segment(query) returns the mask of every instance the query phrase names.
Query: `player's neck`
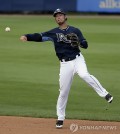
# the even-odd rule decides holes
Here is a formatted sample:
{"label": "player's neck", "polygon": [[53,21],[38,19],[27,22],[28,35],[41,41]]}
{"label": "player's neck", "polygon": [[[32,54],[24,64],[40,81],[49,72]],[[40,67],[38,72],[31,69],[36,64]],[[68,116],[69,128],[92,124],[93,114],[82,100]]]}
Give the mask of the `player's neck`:
{"label": "player's neck", "polygon": [[62,29],[62,30],[67,28],[69,26],[65,23],[62,24],[58,26],[60,27],[58,28]]}

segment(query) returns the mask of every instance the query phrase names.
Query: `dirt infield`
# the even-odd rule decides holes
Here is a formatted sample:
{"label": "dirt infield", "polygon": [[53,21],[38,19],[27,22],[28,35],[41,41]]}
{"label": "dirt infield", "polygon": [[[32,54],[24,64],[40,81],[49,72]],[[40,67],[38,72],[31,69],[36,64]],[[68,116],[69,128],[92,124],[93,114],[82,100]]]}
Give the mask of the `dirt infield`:
{"label": "dirt infield", "polygon": [[4,116],[0,116],[0,134],[74,134],[72,133],[77,134],[120,134],[120,122],[115,122],[97,121],[77,120],[68,120],[66,119],[64,123],[64,127],[61,129],[57,129],[55,128],[55,124],[56,120],[54,119],[35,118],[25,117],[18,117]]}

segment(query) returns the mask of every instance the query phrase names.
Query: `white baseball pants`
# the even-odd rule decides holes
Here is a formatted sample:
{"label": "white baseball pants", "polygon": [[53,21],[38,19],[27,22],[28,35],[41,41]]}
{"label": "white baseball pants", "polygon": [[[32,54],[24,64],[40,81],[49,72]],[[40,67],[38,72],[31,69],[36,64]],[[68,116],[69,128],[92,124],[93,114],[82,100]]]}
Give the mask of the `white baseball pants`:
{"label": "white baseball pants", "polygon": [[58,120],[64,120],[65,118],[65,111],[67,103],[68,97],[68,96],[72,82],[74,74],[77,74],[96,91],[99,96],[104,97],[109,93],[102,87],[102,86],[98,80],[92,75],[90,75],[87,69],[87,67],[83,56],[80,52],[80,56],[75,59],[71,61],[64,62],[60,62],[60,74],[59,74],[60,76],[59,81],[60,87],[59,91],[60,91],[58,99],[56,109],[57,107],[57,112]]}

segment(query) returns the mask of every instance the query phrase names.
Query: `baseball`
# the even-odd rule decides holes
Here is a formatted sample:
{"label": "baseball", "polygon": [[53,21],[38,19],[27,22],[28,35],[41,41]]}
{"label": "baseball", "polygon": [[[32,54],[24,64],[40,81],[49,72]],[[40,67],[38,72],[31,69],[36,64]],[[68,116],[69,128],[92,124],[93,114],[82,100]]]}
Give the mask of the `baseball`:
{"label": "baseball", "polygon": [[5,30],[6,32],[10,32],[10,27],[6,27]]}

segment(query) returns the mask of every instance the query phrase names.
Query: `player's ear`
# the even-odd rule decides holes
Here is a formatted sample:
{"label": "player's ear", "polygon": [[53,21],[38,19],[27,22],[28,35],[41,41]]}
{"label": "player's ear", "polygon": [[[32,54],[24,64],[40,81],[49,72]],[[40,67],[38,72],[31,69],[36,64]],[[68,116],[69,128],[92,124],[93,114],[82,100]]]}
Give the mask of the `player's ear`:
{"label": "player's ear", "polygon": [[65,15],[65,19],[67,22],[67,17]]}

